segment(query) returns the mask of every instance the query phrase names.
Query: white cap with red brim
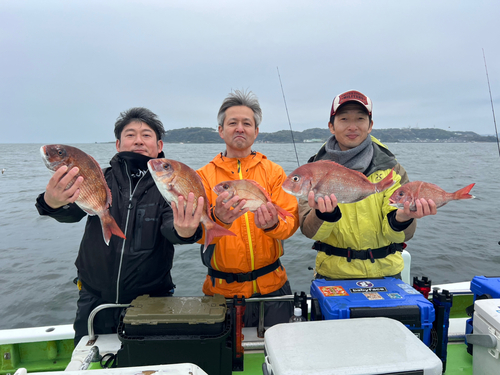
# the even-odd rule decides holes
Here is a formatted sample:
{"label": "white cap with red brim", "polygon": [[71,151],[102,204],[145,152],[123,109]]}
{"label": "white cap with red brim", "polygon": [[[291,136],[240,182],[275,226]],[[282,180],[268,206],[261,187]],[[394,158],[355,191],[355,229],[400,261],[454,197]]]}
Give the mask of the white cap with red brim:
{"label": "white cap with red brim", "polygon": [[336,96],[333,102],[331,112],[331,116],[335,115],[338,109],[341,105],[352,101],[357,102],[363,105],[367,110],[369,115],[372,115],[372,102],[370,98],[363,94],[358,91],[352,90],[347,91]]}

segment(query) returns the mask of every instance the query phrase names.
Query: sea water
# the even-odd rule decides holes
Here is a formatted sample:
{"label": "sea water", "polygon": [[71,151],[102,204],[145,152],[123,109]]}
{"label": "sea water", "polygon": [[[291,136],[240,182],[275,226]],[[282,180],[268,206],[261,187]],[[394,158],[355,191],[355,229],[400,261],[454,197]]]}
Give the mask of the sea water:
{"label": "sea water", "polygon": [[[35,206],[35,197],[44,190],[51,175],[40,157],[40,144],[0,144],[0,171],[5,168],[4,174],[0,174],[0,301],[0,329],[73,323],[78,293],[73,281],[76,276],[75,261],[85,222],[66,224],[59,223],[51,218],[39,216]],[[414,238],[409,241],[407,249],[412,255],[411,277],[428,276],[433,284],[471,280],[475,275],[498,276],[500,272],[500,157],[495,143],[396,143],[387,145],[407,171],[410,179],[435,183],[450,193],[472,183],[476,183],[471,192],[477,199],[452,202],[438,209],[437,215],[420,219]],[[316,252],[311,249],[312,241],[301,234],[299,229],[291,238],[285,241],[285,254],[281,260],[286,268],[293,291],[309,291]],[[199,245],[177,245],[172,273],[178,296],[199,296],[207,270],[201,263]],[[219,152],[224,150],[224,144],[165,144],[164,151],[167,158],[179,160],[196,169],[206,164]],[[282,166],[287,174],[298,166],[293,144],[255,144],[253,148]],[[105,168],[116,151],[114,143],[98,144],[72,144],[93,156]],[[302,165],[322,146],[316,143],[296,144],[299,161]]]}

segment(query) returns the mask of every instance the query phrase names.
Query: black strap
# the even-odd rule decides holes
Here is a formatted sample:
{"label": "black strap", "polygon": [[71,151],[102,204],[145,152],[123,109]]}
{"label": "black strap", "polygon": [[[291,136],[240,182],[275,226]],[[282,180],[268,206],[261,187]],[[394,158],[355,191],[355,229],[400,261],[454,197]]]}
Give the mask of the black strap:
{"label": "black strap", "polygon": [[79,279],[84,289],[88,292],[94,295],[95,297],[102,298],[102,294],[101,292],[96,290],[91,287],[85,282],[83,280]]}
{"label": "black strap", "polygon": [[269,265],[252,271],[247,273],[227,273],[209,268],[208,269],[208,275],[213,277],[226,280],[227,283],[238,282],[240,283],[250,281],[256,280],[257,278],[272,272],[282,266],[279,258],[275,262]]}
{"label": "black strap", "polygon": [[393,243],[388,246],[383,247],[375,249],[359,250],[354,250],[350,248],[340,248],[332,246],[328,244],[317,241],[313,244],[312,249],[324,252],[328,255],[333,255],[337,256],[346,257],[349,263],[352,259],[356,259],[365,260],[370,259],[371,262],[374,263],[375,259],[379,259],[387,257],[388,255],[396,253],[398,251],[402,251],[406,247],[406,243]]}

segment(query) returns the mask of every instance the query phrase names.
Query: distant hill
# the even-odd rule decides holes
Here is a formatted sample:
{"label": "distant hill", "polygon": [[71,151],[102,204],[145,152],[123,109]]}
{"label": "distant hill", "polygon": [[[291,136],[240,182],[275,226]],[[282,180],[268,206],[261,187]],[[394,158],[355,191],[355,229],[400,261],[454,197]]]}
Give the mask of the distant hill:
{"label": "distant hill", "polygon": [[[469,142],[496,142],[496,136],[483,136],[470,131],[447,131],[442,129],[430,128],[426,129],[406,128],[399,129],[373,129],[371,134],[383,142],[393,143],[394,142],[433,142],[437,143],[444,142],[452,143]],[[190,127],[186,128],[168,130],[163,138],[164,143],[224,143],[217,131],[213,128]],[[328,128],[312,128],[301,132],[297,131],[293,131],[293,139],[296,143],[311,142],[323,143],[331,134]],[[286,130],[283,130],[271,133],[260,132],[257,138],[256,142],[263,143],[292,143],[292,135],[290,131]]]}

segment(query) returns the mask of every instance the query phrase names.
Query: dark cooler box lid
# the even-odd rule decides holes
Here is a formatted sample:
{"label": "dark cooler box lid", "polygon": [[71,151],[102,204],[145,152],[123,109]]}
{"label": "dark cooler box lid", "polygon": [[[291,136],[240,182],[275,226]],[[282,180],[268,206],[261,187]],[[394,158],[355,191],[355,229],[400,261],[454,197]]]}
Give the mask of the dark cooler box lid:
{"label": "dark cooler box lid", "polygon": [[223,322],[226,318],[227,305],[224,296],[217,294],[213,296],[193,297],[151,297],[147,295],[140,296],[131,302],[131,306],[126,311],[123,321],[124,325],[149,325],[172,324],[214,324]]}

